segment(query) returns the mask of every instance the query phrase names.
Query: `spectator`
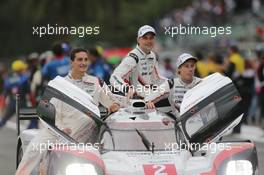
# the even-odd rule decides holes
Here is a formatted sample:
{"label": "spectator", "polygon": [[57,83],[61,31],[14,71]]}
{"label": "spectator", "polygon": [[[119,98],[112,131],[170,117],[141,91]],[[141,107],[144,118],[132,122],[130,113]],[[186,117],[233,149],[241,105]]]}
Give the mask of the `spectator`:
{"label": "spectator", "polygon": [[223,73],[224,73],[225,68],[226,67],[219,62],[222,60],[222,59],[220,55],[212,54],[213,53],[209,54],[208,59],[208,65],[207,63],[208,69],[208,74],[212,74],[216,72]]}
{"label": "spectator", "polygon": [[247,123],[249,116],[249,111],[253,97],[255,93],[254,92],[255,76],[256,72],[253,65],[252,61],[250,57],[247,57],[247,59],[245,59],[245,69],[242,75],[241,76],[241,81],[243,84],[241,85],[240,92],[241,96],[243,100],[244,111],[244,115],[242,123]]}
{"label": "spectator", "polygon": [[245,68],[245,63],[244,58],[240,55],[239,50],[237,46],[231,46],[228,51],[229,53],[227,66],[226,75],[229,77],[233,80],[235,80],[239,78],[243,73]]}
{"label": "spectator", "polygon": [[261,122],[263,129],[264,127],[264,46],[262,49],[257,52],[258,58],[260,63],[257,70],[258,85],[257,91],[258,97],[258,101],[260,109],[260,116],[262,121]]}
{"label": "spectator", "polygon": [[[39,64],[38,60],[39,58],[39,54],[36,52],[34,52],[30,54],[26,60],[28,67],[29,78],[29,82],[32,84],[33,77],[35,73],[36,73],[39,68]],[[31,87],[32,99],[33,97],[33,102],[32,106],[35,106],[36,104],[36,99],[34,91],[33,92]]]}
{"label": "spectator", "polygon": [[107,64],[101,56],[96,48],[90,48],[88,51],[89,55],[89,59],[91,62],[90,66],[88,68],[87,73],[94,76],[98,77],[103,80],[108,84],[109,84],[109,82],[110,76],[112,72],[112,68]]}
{"label": "spectator", "polygon": [[[226,75],[232,79],[238,90],[241,95],[242,95],[242,90],[244,82],[243,81],[242,74],[244,73],[245,67],[245,61],[244,59],[239,52],[239,50],[237,46],[231,46],[228,51],[229,53],[228,61],[226,65],[227,69],[226,70]],[[242,121],[244,123],[246,116],[244,115],[240,123],[234,128],[233,132],[236,133],[240,133]],[[246,108],[245,106],[243,107],[244,113],[247,113]],[[244,100],[243,101],[243,105],[245,105]]]}
{"label": "spectator", "polygon": [[209,76],[209,72],[207,62],[205,60],[203,55],[201,54],[203,53],[197,52],[196,55],[196,57],[198,60],[196,64],[195,75],[198,77],[202,78],[207,76],[208,74]]}
{"label": "spectator", "polygon": [[39,55],[37,52],[34,52],[32,53],[27,57],[26,62],[28,66],[28,70],[30,75],[30,80],[31,82],[33,78],[33,74],[37,71],[38,67],[38,63]]}
{"label": "spectator", "polygon": [[6,66],[5,68],[4,64],[0,63],[0,115],[2,115],[5,109],[5,100],[4,89],[5,91],[4,86],[4,81],[6,78],[8,76]]}
{"label": "spectator", "polygon": [[160,74],[165,77],[169,79],[174,78],[175,72],[175,71],[172,66],[171,60],[170,58],[166,58],[163,60],[163,64],[158,68],[160,68],[159,71],[160,69]]}
{"label": "spectator", "polygon": [[32,77],[31,86],[31,91],[35,97],[36,98],[36,102],[39,102],[45,84],[47,84],[47,82],[44,82],[41,71],[44,66],[46,63],[48,61],[52,59],[54,55],[53,54],[51,51],[47,51],[41,54],[36,62],[37,62],[37,69],[34,73]]}
{"label": "spectator", "polygon": [[12,63],[12,71],[13,71],[12,75],[7,77],[4,81],[4,96],[8,98],[8,102],[7,104],[5,113],[0,122],[0,128],[4,126],[9,119],[15,114],[16,98],[16,94],[20,94],[20,103],[21,107],[26,107],[27,105],[27,99],[29,99],[30,94],[30,90],[29,77],[27,71],[27,64],[21,60],[17,60]]}
{"label": "spectator", "polygon": [[65,56],[64,51],[64,50],[61,43],[56,43],[53,48],[54,58],[53,60],[52,60],[43,67],[42,72],[43,78],[47,80],[51,80],[55,78],[58,75],[62,76],[66,76],[68,73],[70,69],[70,60],[68,56]]}

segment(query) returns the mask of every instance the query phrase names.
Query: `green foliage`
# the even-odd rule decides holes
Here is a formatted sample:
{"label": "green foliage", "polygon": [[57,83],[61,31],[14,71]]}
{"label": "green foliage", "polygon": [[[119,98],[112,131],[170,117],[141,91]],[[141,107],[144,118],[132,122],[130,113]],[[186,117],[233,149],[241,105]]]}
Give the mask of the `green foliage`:
{"label": "green foliage", "polygon": [[[92,45],[96,43],[105,43],[114,46],[128,46],[135,43],[137,30],[142,24],[150,24],[152,25],[162,17],[176,7],[181,7],[191,0],[184,0],[181,2],[177,2],[174,0],[164,0],[160,1],[148,0],[135,0],[131,1],[125,0],[91,0],[87,1],[83,0],[58,0],[54,1],[50,0],[41,0],[37,1],[33,0],[25,0],[21,1],[17,0],[8,0],[0,2],[0,18],[1,30],[0,35],[1,43],[5,44],[1,48],[0,56],[14,56],[20,54],[27,54],[32,51],[43,51],[49,49],[52,43],[57,40],[68,40],[74,43],[85,46]],[[100,26],[100,36],[88,36],[84,38],[80,38],[76,36],[45,36],[41,38],[35,35],[31,35],[33,31],[32,27],[37,26],[48,25],[46,24],[65,26]]]}

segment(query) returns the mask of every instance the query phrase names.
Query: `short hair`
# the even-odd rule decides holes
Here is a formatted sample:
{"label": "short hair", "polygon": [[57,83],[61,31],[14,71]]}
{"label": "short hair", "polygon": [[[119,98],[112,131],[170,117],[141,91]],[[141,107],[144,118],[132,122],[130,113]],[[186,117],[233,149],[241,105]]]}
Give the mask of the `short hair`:
{"label": "short hair", "polygon": [[235,45],[232,45],[230,48],[233,52],[238,53],[239,52],[239,48]]}
{"label": "short hair", "polygon": [[88,56],[88,51],[86,49],[82,48],[75,48],[71,50],[70,57],[71,60],[74,61],[76,53],[83,52],[85,52]]}
{"label": "short hair", "polygon": [[63,50],[62,45],[60,42],[57,42],[53,44],[52,50],[55,55],[62,55],[63,54]]}
{"label": "short hair", "polygon": [[100,57],[100,55],[97,49],[95,48],[89,48],[88,50],[89,54],[90,54],[96,57]]}

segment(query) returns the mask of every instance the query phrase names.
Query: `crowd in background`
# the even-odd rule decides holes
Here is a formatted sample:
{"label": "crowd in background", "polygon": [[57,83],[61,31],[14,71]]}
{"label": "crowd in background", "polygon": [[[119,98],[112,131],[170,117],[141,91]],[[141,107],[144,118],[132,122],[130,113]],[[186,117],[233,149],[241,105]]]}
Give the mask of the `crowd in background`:
{"label": "crowd in background", "polygon": [[[6,66],[1,63],[0,70],[1,74],[0,83],[1,94],[0,105],[2,116],[0,122],[0,127],[3,127],[6,123],[15,113],[15,94],[20,93],[20,98],[21,106],[36,106],[40,98],[44,88],[48,81],[53,79],[58,75],[63,76],[67,75],[70,69],[70,62],[69,55],[71,48],[68,43],[56,43],[51,51],[46,51],[40,54],[35,52],[30,54],[24,59],[18,59],[13,61],[11,65],[11,71],[8,72]],[[202,78],[216,72],[219,72],[231,78],[236,85],[243,99],[244,105],[243,111],[244,109],[245,116],[242,123],[257,124],[264,128],[263,102],[264,90],[264,76],[264,44],[259,44],[251,54],[246,54],[240,51],[238,47],[234,45],[229,47],[221,54],[217,54],[213,52],[205,55],[201,52],[197,51],[195,54],[199,60],[197,63],[196,75]],[[87,73],[98,77],[108,83],[109,83],[109,79],[114,67],[115,66],[107,63],[107,59],[103,57],[102,50],[95,47],[88,49],[90,64]],[[177,57],[176,54],[174,58],[166,57],[159,60],[159,68],[162,75],[167,78],[173,78],[176,74],[175,66],[173,63]],[[37,121],[32,121],[27,128],[37,128]],[[240,125],[233,131],[240,132]]]}
{"label": "crowd in background", "polygon": [[[213,39],[205,35],[201,35],[196,33],[190,35],[185,34],[171,35],[172,37],[167,36],[160,39],[162,44],[167,48],[173,49],[176,45],[185,48],[195,47],[210,43],[210,47],[225,47],[234,41],[246,41],[250,42],[255,41],[263,41],[264,37],[264,29],[263,25],[264,17],[264,13],[260,13],[264,10],[264,0],[240,0],[242,1],[234,0],[197,0],[182,8],[179,7],[167,13],[155,23],[159,33],[166,34],[168,28],[172,28],[175,27],[175,33],[179,33],[180,25],[183,28],[191,27],[208,28],[231,27],[231,35],[218,35]],[[183,33],[185,33],[185,29],[183,29]]]}
{"label": "crowd in background", "polygon": [[[222,25],[229,20],[226,19],[229,18],[237,11],[244,8],[239,6],[243,5],[242,1],[238,2],[234,0],[198,0],[193,2],[184,8],[180,9],[176,9],[167,14],[164,18],[160,20],[159,25],[163,28],[166,26],[176,26],[180,24],[185,25],[203,26],[204,25],[206,26]],[[256,17],[260,14],[261,4],[262,4],[261,0],[252,0],[249,4],[245,3],[244,4]]]}

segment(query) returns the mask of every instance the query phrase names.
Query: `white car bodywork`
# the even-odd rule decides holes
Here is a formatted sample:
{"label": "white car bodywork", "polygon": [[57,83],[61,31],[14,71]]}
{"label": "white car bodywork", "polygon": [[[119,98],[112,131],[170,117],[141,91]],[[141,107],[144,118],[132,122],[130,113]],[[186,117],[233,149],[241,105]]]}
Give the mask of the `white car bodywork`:
{"label": "white car bodywork", "polygon": [[[243,114],[239,116],[227,125],[217,131],[218,133],[207,138],[202,133],[200,137],[205,137],[203,143],[199,143],[199,149],[191,147],[195,143],[192,138],[205,124],[200,122],[204,119],[198,117],[188,118],[188,112],[192,112],[196,116],[200,111],[196,109],[200,102],[204,101],[211,95],[232,82],[230,79],[219,74],[214,74],[203,79],[203,81],[185,94],[181,107],[181,115],[184,120],[176,121],[172,119],[167,115],[153,110],[146,110],[142,108],[129,107],[121,109],[117,112],[109,116],[105,121],[108,127],[100,133],[100,141],[102,145],[102,150],[97,150],[97,153],[104,162],[105,173],[109,175],[203,175],[224,174],[231,175],[228,167],[232,167],[236,172],[241,173],[248,172],[244,168],[249,169],[249,174],[254,172],[257,173],[257,162],[254,161],[256,157],[252,161],[245,159],[246,163],[238,163],[235,161],[240,161],[244,154],[250,152],[254,153],[255,148],[253,143],[247,142],[222,142],[218,140],[229,130],[236,126],[240,121]],[[63,93],[72,99],[77,101],[84,106],[85,106],[99,116],[99,110],[89,101],[89,97],[80,90],[70,83],[60,78],[56,78],[48,85]],[[22,143],[22,149],[25,150],[27,145],[32,138],[37,135],[37,130],[26,130],[21,133],[19,138]],[[149,151],[144,145],[144,139],[149,141],[150,145]],[[176,139],[178,132],[182,133],[182,137]],[[123,147],[117,146],[126,144],[126,149],[122,150]],[[233,166],[232,160],[241,167]],[[169,133],[176,138],[166,137]],[[117,136],[122,136],[121,142]],[[211,107],[214,102],[206,106]],[[141,133],[135,132],[137,128]],[[159,140],[165,140],[164,144]],[[181,148],[182,144],[187,147]],[[61,85],[66,83],[67,87]],[[112,146],[112,142],[116,142]]]}

